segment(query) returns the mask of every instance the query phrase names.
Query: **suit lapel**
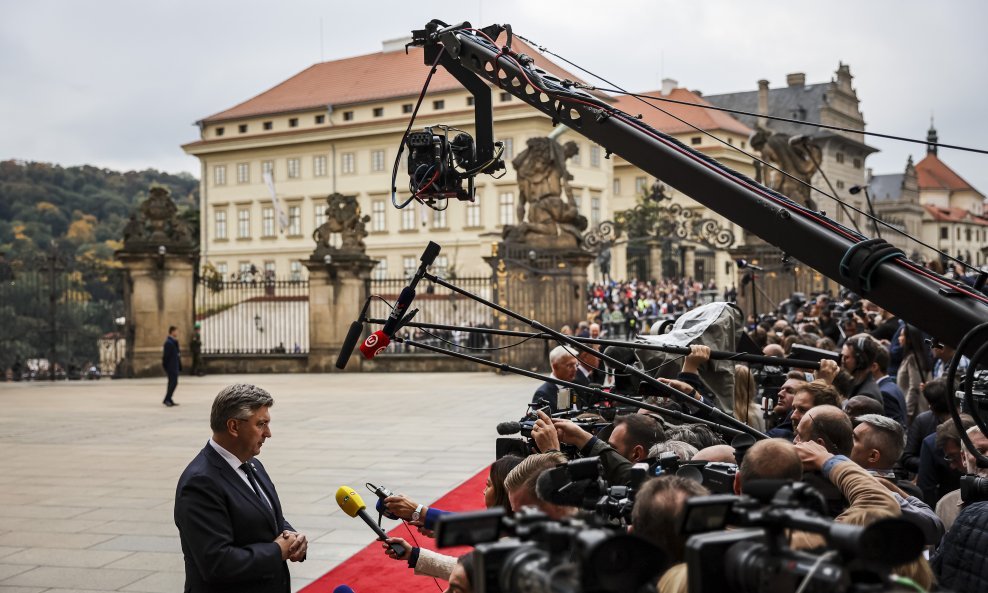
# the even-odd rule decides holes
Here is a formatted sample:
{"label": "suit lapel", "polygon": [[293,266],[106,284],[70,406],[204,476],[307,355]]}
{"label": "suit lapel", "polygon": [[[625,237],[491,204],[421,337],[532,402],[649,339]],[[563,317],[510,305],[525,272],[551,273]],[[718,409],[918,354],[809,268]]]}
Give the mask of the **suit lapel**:
{"label": "suit lapel", "polygon": [[268,508],[265,504],[250,487],[236,472],[240,470],[235,470],[213,449],[211,445],[207,444],[204,450],[208,459],[218,470],[221,475],[233,489],[237,491],[268,518],[271,525],[276,531],[279,531],[271,508]]}

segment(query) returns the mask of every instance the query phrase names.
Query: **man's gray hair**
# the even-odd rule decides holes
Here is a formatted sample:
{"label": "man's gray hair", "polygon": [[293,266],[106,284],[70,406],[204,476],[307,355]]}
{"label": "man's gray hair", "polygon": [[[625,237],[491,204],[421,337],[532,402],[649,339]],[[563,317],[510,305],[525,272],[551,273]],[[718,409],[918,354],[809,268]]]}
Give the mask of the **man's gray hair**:
{"label": "man's gray hair", "polygon": [[674,452],[681,461],[688,461],[692,459],[694,455],[698,452],[697,448],[690,444],[683,441],[675,440],[668,440],[654,445],[650,448],[648,457],[653,458],[658,458],[661,453],[668,452]]}
{"label": "man's gray hair", "polygon": [[906,432],[899,422],[889,417],[878,414],[866,414],[857,417],[856,422],[867,424],[878,432],[878,443],[882,450],[882,456],[884,461],[886,456],[893,461],[899,460],[906,444]]}
{"label": "man's gray hair", "polygon": [[549,360],[551,366],[555,365],[566,356],[576,357],[576,349],[565,345],[558,345],[550,351]]}
{"label": "man's gray hair", "polygon": [[214,433],[224,433],[227,420],[232,419],[245,420],[262,407],[271,407],[274,402],[272,396],[263,389],[251,384],[233,384],[221,390],[214,400],[211,411],[210,420],[210,426]]}

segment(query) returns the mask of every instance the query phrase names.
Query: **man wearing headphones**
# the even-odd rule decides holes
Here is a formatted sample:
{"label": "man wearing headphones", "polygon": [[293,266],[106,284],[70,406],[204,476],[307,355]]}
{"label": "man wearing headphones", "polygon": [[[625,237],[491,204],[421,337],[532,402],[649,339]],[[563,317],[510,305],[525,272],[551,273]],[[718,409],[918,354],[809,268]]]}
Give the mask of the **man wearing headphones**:
{"label": "man wearing headphones", "polygon": [[857,395],[864,395],[872,398],[883,404],[883,399],[879,387],[873,378],[870,370],[872,364],[875,360],[879,345],[869,334],[858,334],[848,338],[842,347],[841,354],[842,368],[852,375],[853,379],[852,387],[847,395],[848,399]]}

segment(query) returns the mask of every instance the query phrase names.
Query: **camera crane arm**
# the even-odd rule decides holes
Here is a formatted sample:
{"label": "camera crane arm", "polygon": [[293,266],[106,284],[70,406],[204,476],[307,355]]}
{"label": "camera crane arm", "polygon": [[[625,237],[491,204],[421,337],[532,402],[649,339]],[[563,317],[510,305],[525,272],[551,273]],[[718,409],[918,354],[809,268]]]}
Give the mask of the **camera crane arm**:
{"label": "camera crane arm", "polygon": [[[422,46],[429,66],[436,60],[438,51],[446,53],[438,63],[449,69],[462,83],[464,71],[514,96],[551,118],[554,124],[563,124],[640,168],[833,279],[866,294],[869,299],[952,345],[960,344],[967,331],[988,319],[988,300],[970,288],[927,271],[884,243],[866,238],[819,213],[808,210],[788,198],[732,170],[585,91],[572,81],[562,80],[535,66],[532,59],[494,42],[506,28],[494,25],[478,31],[466,23],[452,27],[434,20],[423,29],[414,31],[412,45]],[[988,340],[982,335],[966,341],[964,354],[971,356]]]}

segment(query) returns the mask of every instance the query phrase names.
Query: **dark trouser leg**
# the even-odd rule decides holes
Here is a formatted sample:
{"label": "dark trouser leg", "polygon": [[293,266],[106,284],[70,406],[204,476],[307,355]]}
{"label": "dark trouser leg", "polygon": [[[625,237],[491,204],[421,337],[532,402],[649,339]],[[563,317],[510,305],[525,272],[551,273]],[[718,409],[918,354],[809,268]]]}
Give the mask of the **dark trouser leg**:
{"label": "dark trouser leg", "polygon": [[168,375],[168,381],[166,395],[164,401],[167,402],[171,402],[173,394],[177,386],[178,380],[178,375],[170,373]]}

